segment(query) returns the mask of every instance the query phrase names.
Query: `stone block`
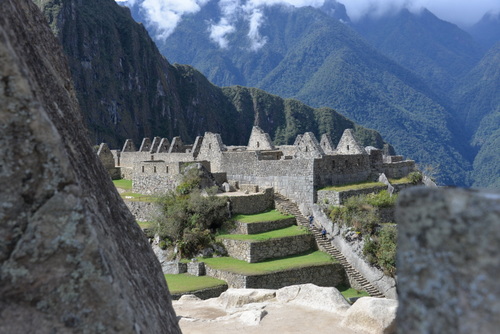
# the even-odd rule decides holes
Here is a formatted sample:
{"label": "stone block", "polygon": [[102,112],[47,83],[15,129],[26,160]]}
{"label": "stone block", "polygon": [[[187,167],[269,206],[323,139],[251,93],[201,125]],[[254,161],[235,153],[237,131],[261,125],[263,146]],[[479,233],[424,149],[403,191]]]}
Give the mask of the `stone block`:
{"label": "stone block", "polygon": [[194,261],[193,262],[189,262],[187,265],[187,270],[188,274],[195,276],[204,276],[206,273],[205,267],[205,263],[204,262],[200,262]]}

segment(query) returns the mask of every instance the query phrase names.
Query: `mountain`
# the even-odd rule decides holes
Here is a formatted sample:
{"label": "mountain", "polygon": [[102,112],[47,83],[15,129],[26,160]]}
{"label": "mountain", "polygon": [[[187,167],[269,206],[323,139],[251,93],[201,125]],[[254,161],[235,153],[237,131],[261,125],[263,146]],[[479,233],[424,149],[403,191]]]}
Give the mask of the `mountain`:
{"label": "mountain", "polygon": [[366,16],[352,26],[379,51],[401,65],[424,79],[429,86],[441,96],[445,96],[453,88],[454,82],[469,71],[481,58],[484,52],[483,47],[467,33],[454,24],[441,20],[425,8],[419,13],[412,13],[405,8],[397,13],[390,14],[380,17]]}
{"label": "mountain", "polygon": [[[328,106],[335,109],[358,123],[376,129],[401,153],[415,159],[421,164],[439,166],[439,182],[447,184],[464,185],[467,181],[467,172],[471,167],[470,148],[460,135],[464,130],[456,121],[446,99],[435,93],[423,79],[380,53],[348,25],[320,10],[310,7],[295,8],[291,6],[279,5],[261,8],[263,20],[259,30],[259,39],[250,34],[250,24],[248,19],[242,18],[233,22],[234,32],[225,36],[227,45],[222,48],[208,36],[210,24],[220,22],[223,14],[217,1],[209,1],[199,12],[185,16],[176,29],[167,39],[155,39],[160,50],[170,61],[189,64],[196,67],[217,85],[244,85],[258,87],[277,95],[296,98],[314,107]],[[138,21],[147,21],[136,3],[132,11]],[[151,26],[150,31],[154,35],[156,30]]]}
{"label": "mountain", "polygon": [[483,58],[461,81],[454,92],[460,113],[461,120],[468,125],[467,134],[471,139],[471,143],[478,151],[474,161],[474,168],[472,173],[473,185],[479,187],[500,188],[500,89],[500,41],[489,50]]}
{"label": "mountain", "polygon": [[495,43],[500,42],[500,13],[495,14],[491,13],[486,13],[479,22],[478,22],[471,27],[466,30],[487,49],[491,48]]}
{"label": "mountain", "polygon": [[137,144],[145,136],[182,137],[187,143],[207,131],[220,133],[226,144],[243,144],[247,142],[253,125],[257,125],[268,132],[277,144],[292,143],[296,135],[305,131],[313,131],[318,135],[327,132],[334,138],[339,138],[345,128],[350,127],[355,128],[357,137],[367,145],[383,148],[385,143],[377,132],[359,126],[331,109],[314,109],[298,101],[283,99],[260,90],[235,87],[222,89],[212,84],[198,71],[188,65],[171,65],[160,53],[142,25],[138,24],[132,19],[129,9],[118,6],[113,0],[70,0],[62,2],[58,0],[35,0],[36,4],[43,10],[53,30],[59,38],[67,57],[85,122],[94,143],[104,141],[115,147],[121,147],[125,138],[132,138]]}

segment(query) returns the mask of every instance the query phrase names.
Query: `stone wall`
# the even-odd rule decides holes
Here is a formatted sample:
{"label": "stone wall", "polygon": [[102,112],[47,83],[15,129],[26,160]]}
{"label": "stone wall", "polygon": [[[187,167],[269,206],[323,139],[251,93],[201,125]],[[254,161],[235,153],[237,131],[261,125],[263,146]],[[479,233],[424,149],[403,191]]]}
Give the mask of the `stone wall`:
{"label": "stone wall", "polygon": [[235,223],[236,226],[232,234],[255,234],[262,233],[291,226],[296,224],[296,219],[293,217],[289,218],[275,221],[260,222],[248,223],[244,223],[237,221]]}
{"label": "stone wall", "polygon": [[255,152],[222,152],[221,163],[227,173],[228,180],[239,182],[241,184],[255,184],[266,187],[272,187],[278,192],[297,201],[310,203],[314,202],[313,159],[307,159],[258,160]]}
{"label": "stone wall", "polygon": [[305,234],[303,235],[293,236],[263,241],[233,240],[235,239],[223,239],[222,242],[228,252],[229,256],[251,263],[260,262],[269,259],[278,258],[303,253],[312,249],[317,248],[312,234]]}
{"label": "stone wall", "polygon": [[228,289],[228,285],[221,285],[215,287],[199,290],[194,291],[190,291],[187,293],[172,294],[172,298],[173,300],[177,300],[182,296],[186,294],[193,295],[203,300],[219,297],[220,295]]}
{"label": "stone wall", "polygon": [[220,196],[227,196],[231,202],[231,208],[232,214],[255,214],[272,209],[274,206],[274,192],[273,188],[265,188],[260,192],[251,194],[247,194],[238,196],[233,193],[224,193]]}
{"label": "stone wall", "polygon": [[388,298],[397,299],[396,283],[394,278],[384,275],[384,272],[372,266],[363,259],[356,251],[352,249],[350,244],[342,237],[343,230],[338,225],[333,223],[327,216],[319,205],[314,204],[310,205],[304,203],[299,206],[302,213],[305,215],[313,214],[314,216],[315,223],[326,229],[328,237],[331,238],[331,242],[345,257],[350,264],[381,292]]}
{"label": "stone wall", "polygon": [[382,165],[383,171],[387,177],[387,178],[392,179],[396,179],[401,178],[406,176],[410,173],[416,170],[415,161],[409,160],[405,160],[405,161],[389,163],[385,163]]}
{"label": "stone wall", "polygon": [[343,205],[346,200],[351,197],[356,196],[379,192],[388,188],[384,185],[366,189],[360,189],[343,191],[325,190],[319,190],[317,193],[317,203],[323,208],[327,208],[332,205],[336,206]]}
{"label": "stone wall", "polygon": [[246,275],[237,274],[206,267],[207,275],[213,277],[227,281],[229,288],[249,288],[278,289],[287,286],[301,284],[311,283],[319,286],[330,287],[342,285],[347,283],[344,268],[338,263],[329,264],[298,268],[266,274],[245,276]]}
{"label": "stone wall", "polygon": [[156,217],[159,211],[159,209],[155,202],[150,202],[128,201],[124,201],[130,211],[136,220],[137,221],[150,221]]}
{"label": "stone wall", "polygon": [[314,181],[316,190],[328,186],[356,183],[368,180],[372,174],[370,159],[368,155],[332,155],[330,156],[325,156],[321,159],[315,160],[314,169],[315,180]]}

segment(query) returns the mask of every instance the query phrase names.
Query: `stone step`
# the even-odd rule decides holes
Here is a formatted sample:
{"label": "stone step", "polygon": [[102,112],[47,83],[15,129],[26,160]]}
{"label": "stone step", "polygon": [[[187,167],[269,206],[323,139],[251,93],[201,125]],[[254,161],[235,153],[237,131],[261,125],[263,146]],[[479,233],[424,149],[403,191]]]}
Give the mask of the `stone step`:
{"label": "stone step", "polygon": [[357,281],[366,291],[371,297],[386,297],[381,293],[372,284],[355,269],[352,266],[338,249],[332,244],[323,238],[320,231],[315,228],[310,228],[308,219],[303,216],[296,204],[283,196],[279,194],[275,194],[275,198],[276,206],[279,207],[287,213],[295,216],[298,225],[304,226],[310,229],[314,236],[318,245],[323,247],[329,254],[338,260],[350,277]]}

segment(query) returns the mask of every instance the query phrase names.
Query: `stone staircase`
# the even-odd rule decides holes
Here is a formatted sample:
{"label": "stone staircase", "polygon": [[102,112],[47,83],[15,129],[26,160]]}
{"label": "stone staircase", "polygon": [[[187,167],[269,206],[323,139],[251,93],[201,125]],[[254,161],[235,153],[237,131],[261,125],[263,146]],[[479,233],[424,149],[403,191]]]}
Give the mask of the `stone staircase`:
{"label": "stone staircase", "polygon": [[275,193],[275,201],[277,209],[284,212],[295,216],[298,225],[306,227],[312,232],[317,243],[320,249],[325,251],[339,261],[339,262],[344,268],[348,276],[359,284],[370,296],[375,297],[384,298],[385,296],[375,287],[351,265],[340,251],[331,243],[321,235],[321,231],[314,227],[310,228],[308,219],[302,215],[296,203],[286,198],[280,194]]}

